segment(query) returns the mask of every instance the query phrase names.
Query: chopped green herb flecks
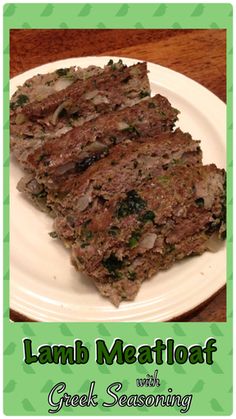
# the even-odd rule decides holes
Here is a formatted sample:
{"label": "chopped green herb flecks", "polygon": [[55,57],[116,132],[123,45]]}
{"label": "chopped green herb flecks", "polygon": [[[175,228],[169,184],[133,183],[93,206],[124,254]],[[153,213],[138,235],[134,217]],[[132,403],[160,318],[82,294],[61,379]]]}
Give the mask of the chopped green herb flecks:
{"label": "chopped green herb flecks", "polygon": [[58,69],[57,68],[56,73],[59,77],[64,76],[66,76],[69,70],[69,68],[60,68],[62,69]]}
{"label": "chopped green herb flecks", "polygon": [[170,177],[168,176],[162,175],[164,176],[159,176],[158,179],[159,182],[163,184],[166,184],[170,179]]}
{"label": "chopped green herb flecks", "polygon": [[199,207],[204,207],[204,199],[200,197],[201,198],[197,198],[195,201],[196,205]]}
{"label": "chopped green herb flecks", "polygon": [[139,131],[135,126],[131,125],[127,126],[129,127],[123,129],[122,131],[126,131],[127,132],[137,134],[135,135],[140,136],[140,132]]}
{"label": "chopped green herb flecks", "polygon": [[93,238],[93,233],[90,231],[88,227],[90,222],[91,222],[91,220],[87,220],[87,221],[83,223],[81,230],[81,240],[87,243],[89,241]]}
{"label": "chopped green herb flecks", "polygon": [[145,178],[145,180],[152,180],[152,175],[149,173]]}
{"label": "chopped green herb flecks", "polygon": [[146,212],[145,212],[143,216],[140,217],[140,221],[144,222],[145,223],[149,221],[150,221],[154,222],[155,218],[155,213],[152,211],[148,211]]}
{"label": "chopped green herb flecks", "polygon": [[103,265],[113,277],[118,278],[120,277],[120,273],[117,271],[123,267],[123,261],[118,259],[114,254],[111,254],[108,258],[104,259],[103,259],[102,263]]}
{"label": "chopped green herb flecks", "polygon": [[38,199],[39,198],[46,198],[47,196],[47,192],[44,190],[42,191],[36,195]]}
{"label": "chopped green herb flecks", "polygon": [[85,232],[85,236],[87,240],[91,240],[93,236],[93,233],[91,231],[87,230]]}
{"label": "chopped green herb flecks", "polygon": [[142,90],[139,94],[139,96],[141,99],[145,97],[150,96],[150,93],[148,91],[144,91]]}
{"label": "chopped green herb flecks", "polygon": [[118,218],[122,218],[127,216],[131,214],[136,214],[142,211],[146,206],[146,201],[145,201],[139,196],[135,190],[132,190],[127,193],[127,197],[124,199],[118,204],[117,213]]}
{"label": "chopped green herb flecks", "polygon": [[27,95],[22,94],[20,95],[19,95],[16,101],[11,103],[10,105],[10,109],[13,110],[14,110],[18,107],[23,105],[29,101],[29,99]]}
{"label": "chopped green herb flecks", "polygon": [[99,184],[93,186],[95,190],[101,190],[102,186]]}
{"label": "chopped green herb flecks", "polygon": [[56,231],[51,231],[53,232],[48,233],[50,237],[52,237],[54,239],[58,238],[58,233],[57,235]]}
{"label": "chopped green herb flecks", "polygon": [[115,226],[111,226],[109,230],[108,229],[108,234],[112,236],[117,236],[119,234],[120,230],[119,228]]}
{"label": "chopped green herb flecks", "polygon": [[133,232],[129,240],[128,245],[131,248],[133,248],[137,246],[141,236],[141,234],[139,230],[137,230]]}
{"label": "chopped green herb flecks", "polygon": [[166,247],[166,253],[169,253],[175,250],[175,245],[173,244],[167,244]]}
{"label": "chopped green herb flecks", "polygon": [[[109,66],[110,66],[113,71],[116,70],[116,65],[112,59],[110,59],[107,64]],[[122,61],[120,60],[119,59],[118,64],[121,63],[122,65]]]}
{"label": "chopped green herb flecks", "polygon": [[124,80],[123,78],[122,83],[126,84],[127,83],[128,83],[131,78],[131,75],[127,76]]}
{"label": "chopped green herb flecks", "polygon": [[80,116],[79,112],[78,111],[76,112],[71,115],[72,121],[71,121],[73,124],[73,121],[78,119]]}
{"label": "chopped green herb flecks", "polygon": [[173,159],[173,164],[176,165],[182,165],[183,163],[183,159]]}
{"label": "chopped green herb flecks", "polygon": [[156,106],[154,102],[150,102],[149,104],[148,102],[148,108],[156,108]]}
{"label": "chopped green herb flecks", "polygon": [[117,142],[117,138],[115,136],[111,136],[110,139],[113,145],[115,145]]}
{"label": "chopped green herb flecks", "polygon": [[18,96],[17,103],[18,106],[21,106],[29,101],[29,99],[27,95],[24,95],[22,94]]}
{"label": "chopped green herb flecks", "polygon": [[181,113],[180,112],[177,108],[173,108],[173,109],[176,113],[177,114]]}
{"label": "chopped green herb flecks", "polygon": [[89,244],[88,242],[83,242],[80,246],[82,248],[84,248],[90,245]]}
{"label": "chopped green herb flecks", "polygon": [[44,159],[48,156],[44,154],[40,154],[37,158],[38,163],[39,162],[44,160]]}
{"label": "chopped green herb flecks", "polygon": [[129,280],[134,281],[135,280],[137,275],[136,272],[132,271],[128,271],[127,276]]}

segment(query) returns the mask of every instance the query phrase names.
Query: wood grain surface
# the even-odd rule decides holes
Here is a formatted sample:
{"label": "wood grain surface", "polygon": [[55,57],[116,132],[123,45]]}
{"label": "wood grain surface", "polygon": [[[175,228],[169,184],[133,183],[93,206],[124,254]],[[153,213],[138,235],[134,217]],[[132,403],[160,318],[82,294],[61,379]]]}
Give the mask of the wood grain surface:
{"label": "wood grain surface", "polygon": [[[10,77],[13,77],[27,70],[46,63],[67,58],[96,55],[111,55],[129,57],[153,62],[177,71],[195,80],[210,90],[222,100],[226,101],[226,30],[208,30],[146,30],[142,29],[118,30],[97,29],[92,30],[60,29],[45,30],[31,29],[20,29],[10,31]],[[183,321],[206,322],[221,322],[226,321],[226,291],[224,286],[213,298],[191,312],[187,313],[176,320]],[[24,321],[29,320],[19,313],[11,311],[11,320],[16,321]]]}

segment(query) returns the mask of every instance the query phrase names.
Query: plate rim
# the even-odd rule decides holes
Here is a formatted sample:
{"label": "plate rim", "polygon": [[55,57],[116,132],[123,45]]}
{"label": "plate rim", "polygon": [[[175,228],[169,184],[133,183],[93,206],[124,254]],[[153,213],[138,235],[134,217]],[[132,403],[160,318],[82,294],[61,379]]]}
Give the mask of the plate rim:
{"label": "plate rim", "polygon": [[[90,56],[72,57],[61,60],[52,61],[30,69],[18,74],[10,79],[10,85],[16,81],[19,77],[23,76],[27,76],[33,71],[35,71],[51,65],[67,62],[74,60],[93,59],[105,59],[109,61],[109,59],[120,59],[125,61],[145,62],[161,69],[169,70],[167,71],[182,77],[184,79],[191,80],[193,84],[194,84],[201,89],[203,89],[209,94],[214,96],[219,102],[226,107],[226,103],[210,90],[198,82],[191,78],[177,71],[172,69],[153,62],[154,61],[148,61],[135,58],[131,57],[119,56],[97,55],[93,55],[95,56]],[[32,77],[30,74],[28,77]]]}

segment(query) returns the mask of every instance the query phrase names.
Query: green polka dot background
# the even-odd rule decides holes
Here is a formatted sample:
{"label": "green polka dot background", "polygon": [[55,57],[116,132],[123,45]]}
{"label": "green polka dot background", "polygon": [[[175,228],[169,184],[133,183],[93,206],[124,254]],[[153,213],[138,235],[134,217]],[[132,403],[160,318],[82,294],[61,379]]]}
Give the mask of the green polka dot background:
{"label": "green polka dot background", "polygon": [[[232,74],[233,49],[232,42],[232,18],[233,12],[231,4],[171,4],[167,3],[145,4],[129,4],[125,3],[107,4],[53,4],[49,3],[23,4],[10,3],[3,6],[4,24],[4,78],[3,91],[5,104],[9,103],[9,31],[16,28],[79,29],[103,29],[107,28],[158,29],[227,29],[227,219],[228,227],[227,250],[227,321],[223,323],[119,323],[13,323],[9,321],[9,204],[9,115],[8,106],[4,106],[4,123],[3,127],[4,141],[4,195],[3,199],[4,217],[4,272],[3,276],[4,296],[4,412],[8,415],[49,415],[48,395],[55,384],[65,382],[67,394],[88,394],[91,382],[95,381],[95,388],[98,394],[97,407],[76,408],[63,406],[57,414],[61,415],[95,415],[99,416],[132,415],[181,415],[180,407],[140,406],[130,408],[116,406],[109,408],[104,406],[108,399],[106,389],[111,383],[118,382],[122,385],[121,394],[133,395],[137,393],[146,395],[169,394],[192,395],[191,407],[184,415],[229,415],[232,411],[232,318],[233,314],[232,299],[232,241],[232,207],[233,203],[232,186],[233,163],[232,158],[232,97],[233,93]],[[159,366],[154,363],[106,364],[99,365],[96,361],[96,339],[104,340],[108,348],[112,347],[115,339],[121,339],[125,345],[132,345],[137,348],[143,344],[153,346],[156,339],[160,339],[164,342],[170,338],[174,339],[175,345],[182,345],[189,348],[192,344],[203,347],[209,338],[215,338],[217,350],[213,355],[213,363],[174,363],[170,366],[165,362]],[[62,364],[33,362],[30,364],[24,363],[23,342],[26,338],[32,341],[32,350],[34,354],[41,345],[73,345],[75,339],[80,340],[89,350],[89,361],[84,364]],[[160,386],[137,388],[136,380],[154,374],[157,369]]]}

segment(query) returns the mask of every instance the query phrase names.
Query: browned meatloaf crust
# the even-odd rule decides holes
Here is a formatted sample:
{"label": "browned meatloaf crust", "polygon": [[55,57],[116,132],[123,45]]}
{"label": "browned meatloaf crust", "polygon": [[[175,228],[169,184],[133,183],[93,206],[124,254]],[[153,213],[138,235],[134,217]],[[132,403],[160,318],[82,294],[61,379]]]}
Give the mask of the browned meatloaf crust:
{"label": "browned meatloaf crust", "polygon": [[156,95],[155,97],[144,100],[136,105],[101,116],[92,121],[88,121],[81,126],[70,131],[58,139],[51,140],[46,142],[33,153],[28,156],[25,166],[33,171],[36,171],[37,179],[46,184],[48,188],[54,188],[58,181],[66,178],[68,174],[73,172],[80,173],[86,169],[95,161],[103,157],[109,153],[109,149],[116,144],[128,139],[137,139],[148,136],[152,137],[161,132],[172,130],[177,119],[178,111],[172,107],[167,99],[160,95]]}
{"label": "browned meatloaf crust", "polygon": [[202,158],[202,154],[199,141],[194,141],[189,133],[183,133],[179,128],[174,132],[162,133],[155,137],[151,138],[142,139],[138,145],[133,141],[128,140],[113,147],[109,155],[103,159],[96,162],[80,175],[76,174],[69,175],[65,181],[61,182],[56,192],[52,191],[48,191],[30,175],[26,176],[19,182],[18,189],[29,197],[38,206],[42,209],[47,211],[51,210],[57,214],[65,215],[73,213],[82,221],[86,217],[86,213],[92,209],[96,212],[102,204],[103,200],[127,190],[134,185],[139,184],[148,177],[155,174],[159,174],[167,169],[170,165],[179,164],[186,164],[190,165],[201,164]]}
{"label": "browned meatloaf crust", "polygon": [[[31,153],[45,141],[51,138],[59,137],[72,129],[102,114],[133,105],[150,95],[150,89],[146,63],[139,63],[130,67],[125,66],[122,62],[106,66],[102,69],[97,67],[85,69],[81,75],[81,69],[61,69],[56,72],[30,79],[16,92],[11,101],[10,127],[11,139],[11,149],[20,162],[25,161],[28,154]],[[56,91],[68,82],[72,84],[62,90]]]}
{"label": "browned meatloaf crust", "polygon": [[214,232],[223,233],[225,217],[225,172],[212,165],[195,167],[177,166],[167,169],[164,176],[156,176],[143,182],[134,189],[125,192],[118,198],[111,198],[103,203],[103,208],[94,216],[90,218],[88,212],[88,218],[82,225],[78,225],[76,230],[76,241],[72,248],[72,260],[77,269],[85,272],[91,277],[102,294],[108,297],[117,306],[122,299],[132,300],[138,291],[142,281],[147,279],[160,270],[168,268],[176,261],[190,255],[203,253],[208,247],[207,242]]}

